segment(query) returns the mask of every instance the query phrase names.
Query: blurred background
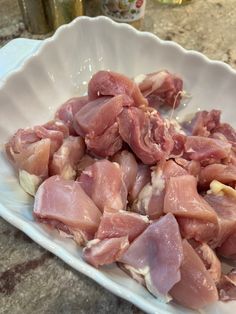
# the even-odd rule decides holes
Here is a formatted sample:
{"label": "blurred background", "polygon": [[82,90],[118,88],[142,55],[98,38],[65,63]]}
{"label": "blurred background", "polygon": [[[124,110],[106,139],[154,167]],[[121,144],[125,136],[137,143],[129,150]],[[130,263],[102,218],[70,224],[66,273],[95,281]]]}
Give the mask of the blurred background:
{"label": "blurred background", "polygon": [[[183,0],[184,4],[166,5],[159,2],[174,2],[181,3],[181,0],[147,0],[144,17],[130,23],[142,30],[151,32],[163,39],[176,41],[184,47],[188,49],[193,49],[202,52],[211,58],[220,60],[228,63],[232,66],[236,68],[236,0]],[[110,14],[113,18],[117,18],[116,14],[118,1],[120,11],[125,8],[126,3],[131,2],[136,3],[136,9],[143,10],[141,7],[146,5],[144,0],[129,1],[122,0],[120,1],[107,0],[107,1],[94,0],[0,0],[0,47],[12,39],[20,37],[39,39],[43,39],[52,35],[54,31],[60,24],[67,23],[76,16],[84,14],[90,16],[94,16],[102,14]],[[105,2],[108,10],[101,9]],[[138,18],[137,13],[134,13],[132,18]]]}

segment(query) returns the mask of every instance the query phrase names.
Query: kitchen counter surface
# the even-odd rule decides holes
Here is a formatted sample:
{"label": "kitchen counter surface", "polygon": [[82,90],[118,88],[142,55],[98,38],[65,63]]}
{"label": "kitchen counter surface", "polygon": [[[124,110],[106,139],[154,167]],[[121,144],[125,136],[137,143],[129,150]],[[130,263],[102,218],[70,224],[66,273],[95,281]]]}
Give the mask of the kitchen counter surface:
{"label": "kitchen counter surface", "polygon": [[[89,313],[104,314],[108,313],[139,314],[144,313],[131,304],[115,296],[86,277],[72,269],[56,257],[44,250],[21,232],[10,225],[0,218],[0,314],[15,313],[35,314],[46,313],[51,314],[64,313],[68,314]],[[226,62],[236,69],[236,0],[193,0],[189,5],[178,7],[171,7],[159,4],[155,1],[148,0],[143,29],[154,33],[163,39],[176,41],[184,47],[202,52],[212,59],[216,59]],[[23,37],[43,39],[50,35],[44,35],[39,36],[29,34],[25,29],[17,4],[17,0],[0,0],[0,47],[13,38]]]}

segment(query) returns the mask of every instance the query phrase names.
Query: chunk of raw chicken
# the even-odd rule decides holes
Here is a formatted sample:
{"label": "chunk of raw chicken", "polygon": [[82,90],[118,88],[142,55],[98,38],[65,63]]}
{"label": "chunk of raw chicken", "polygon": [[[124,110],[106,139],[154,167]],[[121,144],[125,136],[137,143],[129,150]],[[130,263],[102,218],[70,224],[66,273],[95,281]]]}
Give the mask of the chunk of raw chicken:
{"label": "chunk of raw chicken", "polygon": [[167,158],[171,152],[174,146],[173,140],[163,120],[160,116],[155,110],[151,112],[149,111],[145,111],[139,108],[133,107],[128,108],[124,108],[118,118],[119,127],[119,131],[122,138],[131,148],[136,155],[144,164],[148,164],[152,165],[164,158]]}
{"label": "chunk of raw chicken", "polygon": [[68,100],[63,104],[60,106],[55,115],[55,118],[61,120],[67,125],[69,129],[70,135],[76,135],[76,133],[73,126],[73,122],[75,114],[85,105],[88,103],[88,96],[83,96],[81,97],[74,97]]}
{"label": "chunk of raw chicken", "polygon": [[98,230],[95,236],[95,238],[102,240],[108,238],[113,238],[117,237],[128,236],[129,242],[131,242],[145,230],[149,224],[149,221],[147,217],[135,213],[124,211],[115,212],[111,212],[105,211],[103,214]]}
{"label": "chunk of raw chicken", "polygon": [[139,107],[140,106],[146,106],[147,102],[146,98],[142,95],[138,86],[134,81],[123,75],[115,72],[107,71],[99,71],[93,76],[88,85],[88,95],[90,100],[96,99],[102,96],[114,96],[124,94],[130,97],[133,101],[135,106]]}
{"label": "chunk of raw chicken", "polygon": [[230,143],[217,139],[198,136],[188,136],[186,139],[185,148],[185,152],[187,156],[190,160],[193,160],[200,161],[201,164],[205,164],[221,162],[222,159],[227,158],[231,150],[232,146]]}
{"label": "chunk of raw chicken", "polygon": [[113,162],[117,162],[120,166],[123,174],[123,179],[126,185],[127,191],[130,192],[133,186],[136,179],[137,174],[138,170],[138,165],[134,156],[132,153],[126,150],[122,150],[124,151],[119,152],[113,156],[112,160]]}
{"label": "chunk of raw chicken", "polygon": [[96,239],[91,241],[87,243],[87,245],[83,250],[83,257],[87,262],[96,267],[108,264],[110,264],[120,259],[121,257],[127,249],[129,245],[128,237],[127,236],[123,236],[123,237],[104,239],[105,240],[100,240]]}
{"label": "chunk of raw chicken", "polygon": [[137,174],[133,185],[128,197],[131,204],[136,200],[139,194],[142,189],[147,183],[151,181],[151,171],[149,167],[148,166],[141,163],[138,164]]}
{"label": "chunk of raw chicken", "polygon": [[165,196],[164,203],[164,213],[172,212],[176,217],[182,217],[199,219],[205,222],[217,223],[217,216],[213,208],[198,194],[197,187],[197,181],[195,177],[190,175],[182,175],[184,176],[173,177],[169,178],[167,183]]}
{"label": "chunk of raw chicken", "polygon": [[227,275],[223,275],[220,282],[218,286],[219,295],[219,299],[222,301],[225,301],[236,300],[236,270],[234,269],[232,269]]}
{"label": "chunk of raw chicken", "polygon": [[89,195],[96,205],[102,212],[106,209],[112,209],[117,211],[126,209],[127,197],[127,190],[125,184],[123,180],[123,175],[120,167],[117,163],[113,163],[109,161],[104,159],[104,160],[97,161],[83,171],[79,179],[82,187],[88,195]]}
{"label": "chunk of raw chicken", "polygon": [[181,279],[180,274],[180,269],[183,258],[183,252],[182,243],[177,222],[172,214],[168,214],[149,225],[147,229],[137,238],[132,242],[128,249],[121,258],[120,262],[132,267],[133,271],[144,276],[146,285],[150,292],[158,297],[161,296],[166,297],[171,288]]}
{"label": "chunk of raw chicken", "polygon": [[[34,211],[34,216],[40,221],[51,224],[49,221],[58,222],[57,227],[66,226],[69,233],[74,234],[81,232],[89,233],[93,237],[98,228],[100,221],[101,213],[94,203],[84,191],[79,182],[75,181],[65,180],[58,176],[52,176],[44,181],[40,186],[35,196]],[[66,229],[62,228],[63,232]]]}
{"label": "chunk of raw chicken", "polygon": [[122,140],[119,134],[118,128],[118,124],[116,123],[117,117],[122,111],[125,106],[130,106],[132,103],[131,99],[126,95],[118,95],[114,97],[101,97],[95,100],[88,103],[75,115],[74,122],[74,127],[76,131],[80,136],[85,137],[85,141],[88,149],[92,152],[98,156],[104,157],[111,156],[119,150],[121,149],[122,144]]}
{"label": "chunk of raw chicken", "polygon": [[57,152],[54,153],[52,159],[50,163],[50,175],[60,175],[62,178],[70,180],[71,179],[75,179],[77,174],[77,166],[85,151],[85,147],[83,139],[79,137],[70,136],[65,139],[64,140],[62,145]]}
{"label": "chunk of raw chicken", "polygon": [[153,107],[157,109],[161,106],[167,106],[171,108],[176,108],[179,106],[183,93],[183,82],[181,78],[176,75],[172,74],[165,70],[157,72],[139,76],[135,79],[139,85],[138,85],[142,93],[148,100],[149,106]]}
{"label": "chunk of raw chicken", "polygon": [[210,189],[204,198],[211,206],[215,211],[217,215],[218,224],[218,228],[217,233],[214,238],[210,242],[211,247],[215,248],[220,246],[232,235],[236,232],[236,191],[232,188],[214,180],[210,185]]}
{"label": "chunk of raw chicken", "polygon": [[179,176],[187,174],[186,170],[179,166],[173,160],[164,161],[160,162],[158,166],[152,171],[151,176],[151,182],[146,185],[141,191],[138,196],[137,201],[133,206],[132,210],[139,213],[146,214],[151,219],[156,219],[160,217],[163,213],[165,190],[166,184],[170,177]]}
{"label": "chunk of raw chicken", "polygon": [[182,124],[184,129],[188,135],[201,136],[203,136],[208,137],[216,128],[220,123],[220,118],[221,112],[218,110],[211,110],[210,112],[206,111],[201,111],[196,113],[194,117],[190,120],[185,122]]}
{"label": "chunk of raw chicken", "polygon": [[195,309],[199,309],[204,307],[218,300],[218,295],[215,283],[210,274],[205,267],[203,262],[191,246],[187,241],[188,240],[183,240],[183,261],[180,268],[180,279],[174,286],[170,291],[170,295],[180,304],[189,308]]}

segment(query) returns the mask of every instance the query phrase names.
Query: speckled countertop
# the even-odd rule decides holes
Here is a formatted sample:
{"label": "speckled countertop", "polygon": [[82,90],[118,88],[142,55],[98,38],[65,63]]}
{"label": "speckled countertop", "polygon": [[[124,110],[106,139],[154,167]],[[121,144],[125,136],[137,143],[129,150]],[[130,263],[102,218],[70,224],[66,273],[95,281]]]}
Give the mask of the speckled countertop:
{"label": "speckled countertop", "polygon": [[[133,305],[115,296],[92,281],[69,267],[57,258],[40,247],[19,231],[5,222],[0,217],[0,314],[15,314],[22,313],[29,314],[33,313],[37,314],[44,313],[52,314],[63,313],[69,314],[88,313],[107,314],[105,313],[139,314],[143,313]],[[211,58],[221,60],[236,68],[236,0],[193,0],[191,4],[179,7],[170,7],[158,4],[155,0],[148,0],[143,29],[154,33],[163,39],[176,41],[185,48],[197,50],[202,52]],[[33,36],[26,31],[20,15],[16,0],[0,0],[0,47],[12,39],[19,37],[37,38],[41,39],[46,36]],[[98,0],[90,0],[86,3],[94,2]]]}

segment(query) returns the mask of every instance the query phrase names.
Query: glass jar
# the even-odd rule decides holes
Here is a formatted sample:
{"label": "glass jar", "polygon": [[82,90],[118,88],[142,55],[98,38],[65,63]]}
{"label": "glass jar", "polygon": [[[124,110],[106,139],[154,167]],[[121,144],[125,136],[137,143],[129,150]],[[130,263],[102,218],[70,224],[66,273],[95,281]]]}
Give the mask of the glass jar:
{"label": "glass jar", "polygon": [[109,17],[118,22],[123,22],[128,23],[137,28],[141,28],[142,22],[144,16],[146,3],[146,0],[101,0],[101,10],[104,15]]}

